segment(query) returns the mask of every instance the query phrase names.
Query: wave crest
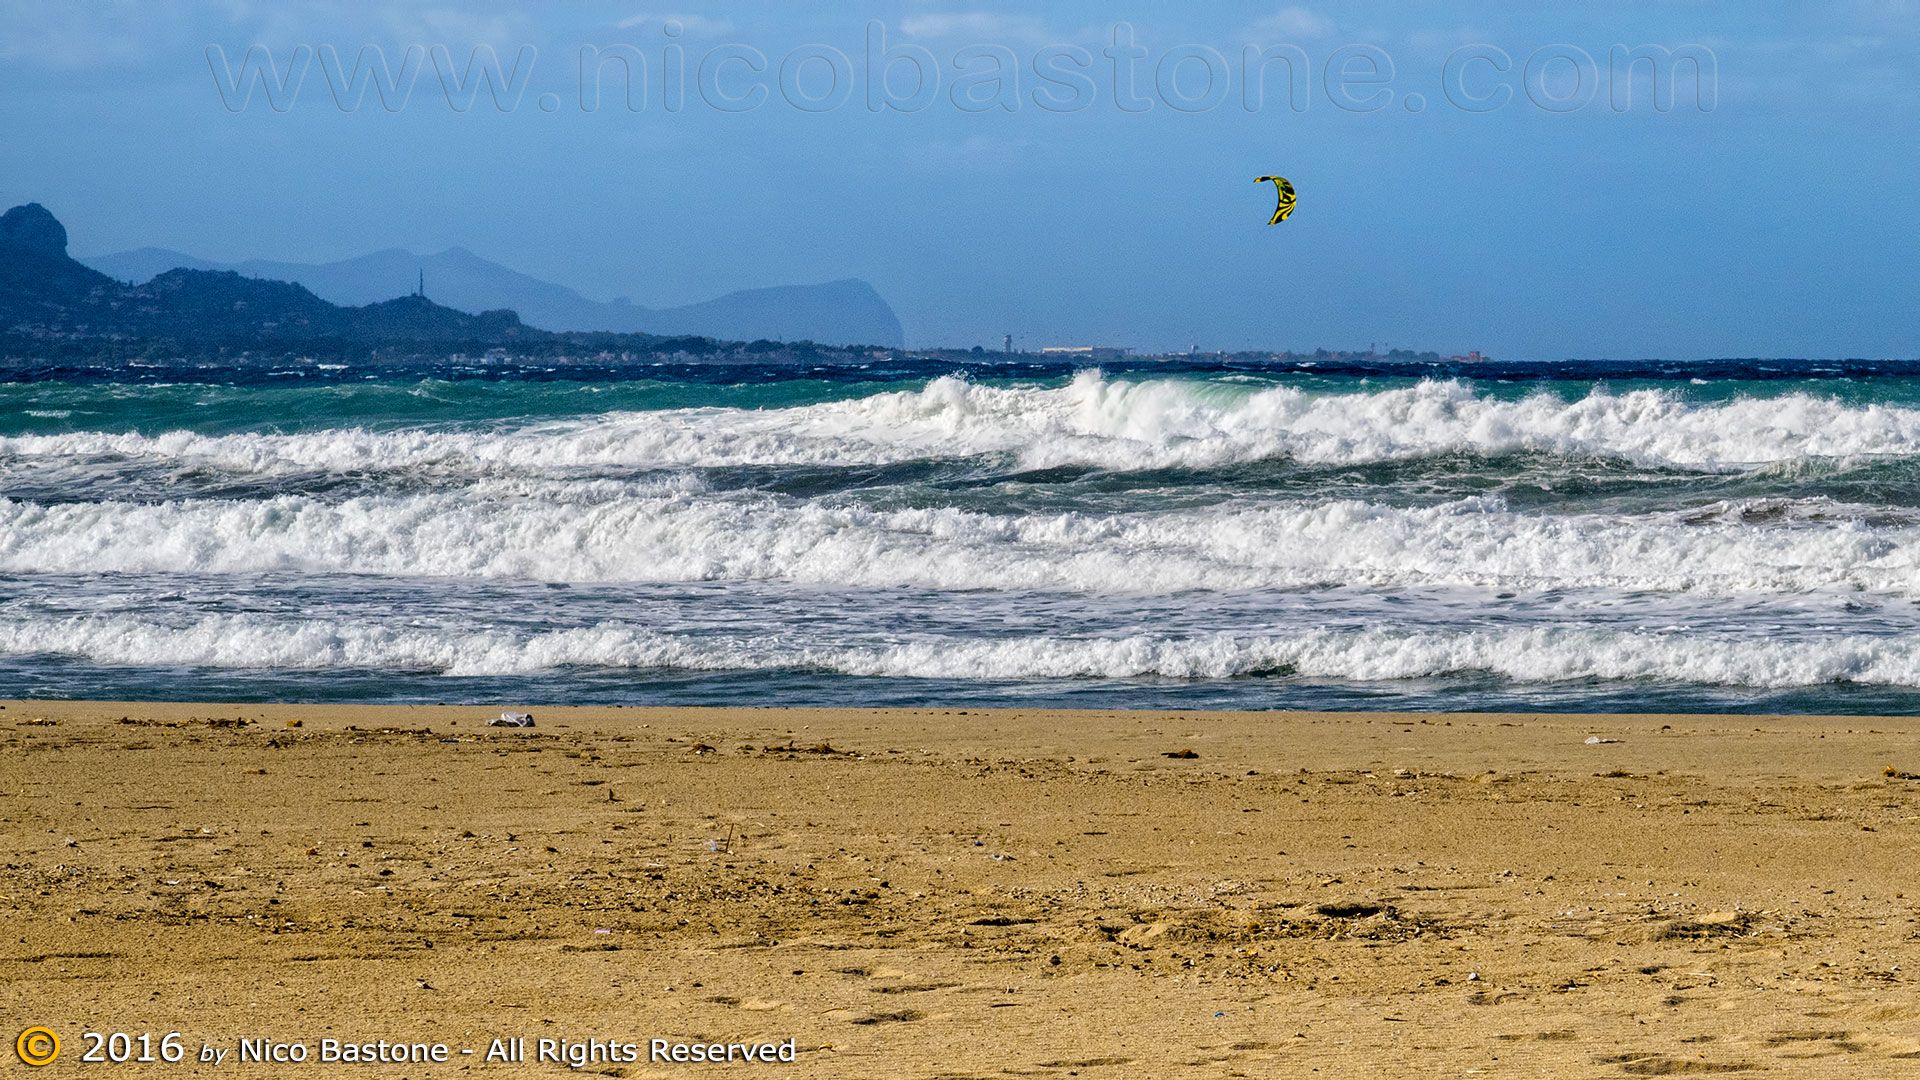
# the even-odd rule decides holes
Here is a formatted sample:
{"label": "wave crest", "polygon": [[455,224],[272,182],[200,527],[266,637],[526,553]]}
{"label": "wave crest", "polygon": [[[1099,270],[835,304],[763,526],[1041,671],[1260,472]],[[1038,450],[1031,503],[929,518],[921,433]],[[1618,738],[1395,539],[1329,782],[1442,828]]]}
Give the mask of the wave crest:
{"label": "wave crest", "polygon": [[551,472],[568,468],[652,469],[757,465],[866,465],[1004,454],[1028,469],[1077,465],[1119,470],[1202,468],[1284,457],[1315,464],[1360,463],[1456,453],[1495,455],[1522,452],[1618,458],[1649,466],[1706,471],[1738,469],[1810,458],[1920,454],[1920,410],[1880,404],[1856,406],[1806,392],[1701,404],[1670,390],[1593,391],[1574,401],[1543,392],[1515,400],[1488,395],[1461,381],[1432,381],[1363,392],[1315,393],[1293,387],[1182,379],[1120,380],[1089,370],[1057,388],[984,386],[944,376],[915,391],[889,391],[854,399],[768,409],[710,407],[610,413],[478,430],[431,427],[389,431],[352,427],[303,433],[206,435],[184,430],[153,434],[82,432],[0,438],[0,461],[57,458],[161,461],[255,475],[437,467],[482,474]]}
{"label": "wave crest", "polygon": [[1849,589],[1906,595],[1920,593],[1920,526],[1869,527],[1845,518],[1766,528],[1703,516],[1526,515],[1479,497],[1412,509],[1354,500],[1270,503],[1148,513],[994,515],[952,508],[885,509],[823,500],[796,502],[768,496],[638,495],[611,483],[598,488],[528,485],[523,494],[462,492],[353,498],[335,504],[297,495],[243,502],[37,504],[0,500],[0,572],[31,574],[283,572],[587,582],[785,581],[832,586],[1109,593],[1252,589],[1327,585],[1591,588],[1719,595]]}
{"label": "wave crest", "polygon": [[385,625],[325,620],[284,621],[256,615],[207,616],[186,624],[169,624],[128,614],[59,619],[14,619],[0,624],[0,656],[67,655],[111,665],[292,670],[412,670],[459,676],[529,675],[569,667],[727,671],[814,669],[859,676],[977,681],[1156,678],[1215,680],[1258,675],[1361,681],[1389,681],[1486,674],[1523,684],[1637,680],[1774,689],[1835,683],[1920,687],[1920,635],[1852,635],[1805,641],[1573,627],[1478,631],[1319,631],[1290,635],[1214,635],[1179,639],[1140,634],[1117,638],[1020,637],[989,641],[925,641],[879,646],[794,646],[774,637],[681,636],[615,622],[533,633]]}

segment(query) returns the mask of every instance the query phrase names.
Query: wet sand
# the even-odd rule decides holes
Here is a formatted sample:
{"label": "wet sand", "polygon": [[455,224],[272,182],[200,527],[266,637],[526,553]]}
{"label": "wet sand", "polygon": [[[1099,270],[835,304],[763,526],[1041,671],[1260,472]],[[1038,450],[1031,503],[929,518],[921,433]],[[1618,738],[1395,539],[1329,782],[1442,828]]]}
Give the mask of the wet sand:
{"label": "wet sand", "polygon": [[[1903,1075],[1920,1060],[1920,877],[1915,866],[1920,720],[1893,718],[539,708],[528,732],[482,727],[492,708],[6,702],[0,713],[0,1005],[12,1029],[43,1023],[63,1039],[48,1077],[85,1069],[83,1032],[180,1033],[189,1061],[143,1067],[154,1075],[288,1075],[290,1067],[236,1062],[241,1038],[307,1045],[311,1076],[347,1071],[317,1062],[322,1039],[446,1043],[450,1063],[362,1066],[357,1076],[746,1075],[817,1077],[1645,1076],[1769,1071],[1797,1077]],[[541,1039],[633,1043],[640,1061],[486,1063],[492,1040],[522,1037],[531,1060]],[[794,1044],[793,1063],[650,1063],[654,1038],[674,1043]],[[202,1046],[230,1052],[220,1065],[197,1062]]]}

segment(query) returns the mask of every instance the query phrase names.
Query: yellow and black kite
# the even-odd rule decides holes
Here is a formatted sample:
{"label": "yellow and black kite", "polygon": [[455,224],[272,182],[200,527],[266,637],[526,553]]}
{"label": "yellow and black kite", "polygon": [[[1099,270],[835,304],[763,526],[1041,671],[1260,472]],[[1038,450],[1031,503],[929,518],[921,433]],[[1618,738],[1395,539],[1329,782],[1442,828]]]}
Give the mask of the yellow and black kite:
{"label": "yellow and black kite", "polygon": [[1289,217],[1295,207],[1295,191],[1292,185],[1285,177],[1275,176],[1263,176],[1256,179],[1256,184],[1271,181],[1275,184],[1278,194],[1278,206],[1268,225],[1278,224]]}

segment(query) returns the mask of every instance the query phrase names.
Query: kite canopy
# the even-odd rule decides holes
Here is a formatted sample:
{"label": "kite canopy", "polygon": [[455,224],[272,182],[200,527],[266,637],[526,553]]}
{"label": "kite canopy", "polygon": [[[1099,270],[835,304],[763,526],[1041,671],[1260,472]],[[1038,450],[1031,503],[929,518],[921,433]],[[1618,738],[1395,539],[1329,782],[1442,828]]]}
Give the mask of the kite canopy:
{"label": "kite canopy", "polygon": [[1295,191],[1292,185],[1286,178],[1278,176],[1263,176],[1256,178],[1256,184],[1270,181],[1275,184],[1278,195],[1278,206],[1268,225],[1274,225],[1286,220],[1295,207]]}

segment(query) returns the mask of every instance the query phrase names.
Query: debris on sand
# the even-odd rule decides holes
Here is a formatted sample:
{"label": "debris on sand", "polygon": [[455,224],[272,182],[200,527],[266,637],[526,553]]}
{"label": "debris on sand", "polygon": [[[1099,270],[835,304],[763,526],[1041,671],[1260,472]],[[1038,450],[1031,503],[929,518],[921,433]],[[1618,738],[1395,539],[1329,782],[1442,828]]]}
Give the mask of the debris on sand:
{"label": "debris on sand", "polygon": [[1755,920],[1751,913],[1729,910],[1712,912],[1701,916],[1656,921],[1651,927],[1647,937],[1654,941],[1683,940],[1746,935]]}
{"label": "debris on sand", "polygon": [[531,728],[535,726],[534,719],[530,713],[518,713],[509,711],[502,713],[499,717],[487,720],[487,726],[492,727]]}
{"label": "debris on sand", "polygon": [[1320,915],[1333,918],[1367,918],[1385,911],[1392,913],[1388,905],[1362,901],[1323,903],[1315,908]]}
{"label": "debris on sand", "polygon": [[1162,756],[1173,759],[1197,759],[1200,755],[1195,751],[1190,748],[1183,748],[1176,751],[1165,752]]}
{"label": "debris on sand", "polygon": [[800,746],[791,738],[785,746],[768,745],[761,752],[762,756],[773,754],[812,754],[830,756],[855,756],[855,752],[834,747],[829,742],[822,742],[809,747]]}

